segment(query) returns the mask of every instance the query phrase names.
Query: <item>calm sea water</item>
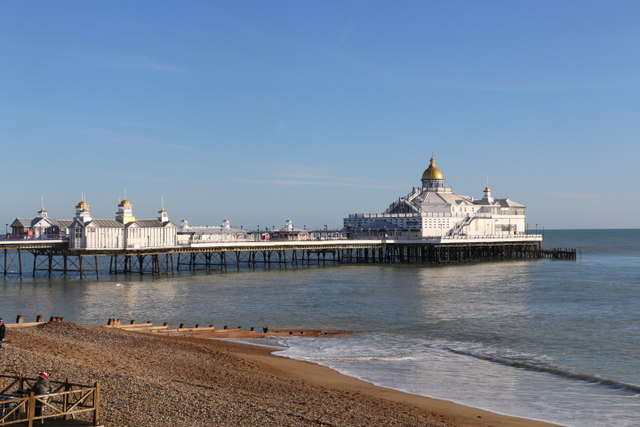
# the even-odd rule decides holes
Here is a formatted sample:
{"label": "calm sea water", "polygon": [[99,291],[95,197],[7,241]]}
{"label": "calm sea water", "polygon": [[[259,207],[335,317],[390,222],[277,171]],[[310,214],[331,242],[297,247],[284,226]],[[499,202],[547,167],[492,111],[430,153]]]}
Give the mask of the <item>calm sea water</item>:
{"label": "calm sea water", "polygon": [[316,362],[380,385],[427,396],[441,398],[497,412],[576,426],[640,426],[640,230],[568,230],[545,232],[545,247],[575,247],[581,250],[577,261],[519,261],[432,267],[414,266],[328,266],[172,276],[161,278],[133,276],[110,277],[95,281],[33,279],[0,281],[0,315],[11,321],[19,313],[30,319],[39,314],[94,324],[103,324],[112,317],[142,321],[239,326],[287,326],[355,329],[367,332],[333,339],[278,339],[286,348],[281,355]]}

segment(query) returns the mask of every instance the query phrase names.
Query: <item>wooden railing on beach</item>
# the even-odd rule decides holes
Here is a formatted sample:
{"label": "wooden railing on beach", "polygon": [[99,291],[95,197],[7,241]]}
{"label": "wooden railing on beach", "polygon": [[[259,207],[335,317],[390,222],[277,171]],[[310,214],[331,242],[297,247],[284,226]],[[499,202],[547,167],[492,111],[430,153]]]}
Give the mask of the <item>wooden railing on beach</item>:
{"label": "wooden railing on beach", "polygon": [[[86,423],[95,426],[100,426],[100,385],[96,382],[91,386],[72,383],[67,379],[63,382],[57,381],[49,381],[53,388],[52,392],[38,395],[30,390],[38,378],[28,378],[21,375],[17,376],[5,375],[0,375],[0,424],[5,425],[24,423],[32,427],[35,421],[58,419],[67,420],[83,414],[89,414],[90,418]],[[36,414],[36,407],[42,407],[42,414]]]}

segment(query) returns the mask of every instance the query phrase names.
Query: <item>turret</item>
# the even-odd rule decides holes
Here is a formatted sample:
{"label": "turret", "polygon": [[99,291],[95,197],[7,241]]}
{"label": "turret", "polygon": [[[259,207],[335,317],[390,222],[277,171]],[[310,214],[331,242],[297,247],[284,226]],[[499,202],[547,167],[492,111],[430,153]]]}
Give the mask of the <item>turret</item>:
{"label": "turret", "polygon": [[285,222],[285,227],[286,231],[294,231],[294,228],[293,223],[291,219],[287,219]]}
{"label": "turret", "polygon": [[432,155],[429,167],[423,172],[421,181],[422,183],[422,187],[426,189],[439,189],[444,188],[444,176],[442,172],[437,168],[436,163],[435,156]]}
{"label": "turret", "polygon": [[163,207],[162,209],[158,211],[158,217],[157,219],[164,224],[168,223],[170,221],[166,210]]}
{"label": "turret", "polygon": [[84,223],[88,223],[92,220],[89,209],[90,207],[86,201],[82,200],[76,206],[76,217]]}
{"label": "turret", "polygon": [[130,223],[135,221],[135,218],[132,213],[132,203],[124,198],[118,205],[118,210],[116,214],[116,220],[126,225]]}
{"label": "turret", "polygon": [[494,203],[494,198],[493,200],[491,188],[487,186],[484,190],[484,195],[482,201],[487,204],[491,204]]}
{"label": "turret", "polygon": [[44,205],[44,198],[42,195],[42,201],[41,208],[38,212],[38,217],[41,218],[48,218],[48,213]]}

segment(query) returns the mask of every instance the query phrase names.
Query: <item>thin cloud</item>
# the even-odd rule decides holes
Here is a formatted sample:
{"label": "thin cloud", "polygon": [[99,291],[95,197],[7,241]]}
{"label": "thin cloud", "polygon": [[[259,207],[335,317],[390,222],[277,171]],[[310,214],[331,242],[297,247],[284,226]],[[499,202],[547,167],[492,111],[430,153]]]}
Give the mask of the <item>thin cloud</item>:
{"label": "thin cloud", "polygon": [[537,86],[533,85],[529,86],[525,85],[475,85],[467,87],[466,89],[493,92],[516,93],[528,93],[551,92],[572,92],[595,91],[624,90],[637,90],[638,86],[634,84],[629,85],[612,83],[614,84],[598,85],[583,85],[579,86],[573,85],[545,86]]}
{"label": "thin cloud", "polygon": [[551,88],[518,86],[498,85],[481,85],[477,86],[471,86],[470,89],[475,90],[483,91],[500,92],[509,92],[522,93],[547,91],[551,91],[556,90]]}
{"label": "thin cloud", "polygon": [[350,25],[342,29],[338,42],[338,47],[340,47],[349,40],[349,39],[354,31],[355,27],[355,25]]}
{"label": "thin cloud", "polygon": [[75,128],[74,131],[86,136],[98,137],[110,140],[111,141],[125,144],[146,145],[157,147],[161,147],[184,151],[207,154],[212,154],[209,151],[200,149],[196,147],[185,145],[165,142],[152,137],[135,133],[121,132],[103,128]]}
{"label": "thin cloud", "polygon": [[145,56],[113,56],[103,58],[100,62],[100,66],[111,68],[131,69],[132,70],[157,72],[180,73],[188,71],[184,68],[149,57]]}
{"label": "thin cloud", "polygon": [[60,57],[79,61],[91,65],[109,68],[114,68],[144,71],[168,73],[182,73],[188,70],[184,68],[158,59],[143,55],[114,55],[99,53],[91,53],[54,49],[43,49],[39,47],[23,46],[0,41],[0,47],[13,49],[36,54],[56,57]]}
{"label": "thin cloud", "polygon": [[330,167],[326,166],[312,166],[301,164],[280,163],[272,166],[268,169],[267,173],[275,178],[271,179],[255,180],[241,180],[240,182],[256,184],[278,185],[291,186],[314,186],[337,187],[367,188],[386,189],[396,189],[399,187],[395,186],[363,183],[360,179],[351,177],[337,177],[330,173]]}
{"label": "thin cloud", "polygon": [[279,133],[283,132],[286,128],[287,127],[287,123],[283,121],[282,121],[278,123],[276,128],[276,132]]}
{"label": "thin cloud", "polygon": [[116,178],[121,178],[134,181],[158,182],[167,183],[173,183],[195,185],[195,184],[200,185],[207,182],[200,180],[191,180],[177,179],[170,177],[158,176],[138,175],[119,173],[105,172],[101,172],[100,175],[105,176]]}
{"label": "thin cloud", "polygon": [[325,166],[311,166],[300,164],[278,164],[269,169],[270,175],[287,178],[291,178],[303,180],[314,180],[330,178],[329,168]]}
{"label": "thin cloud", "polygon": [[366,188],[383,189],[396,189],[400,187],[386,185],[364,184],[359,184],[351,182],[337,181],[315,181],[293,180],[240,180],[240,182],[255,184],[282,185],[287,186],[315,186],[338,187]]}
{"label": "thin cloud", "polygon": [[563,194],[559,194],[554,197],[561,198],[570,199],[589,200],[600,199],[604,198],[602,194],[592,193],[567,193]]}

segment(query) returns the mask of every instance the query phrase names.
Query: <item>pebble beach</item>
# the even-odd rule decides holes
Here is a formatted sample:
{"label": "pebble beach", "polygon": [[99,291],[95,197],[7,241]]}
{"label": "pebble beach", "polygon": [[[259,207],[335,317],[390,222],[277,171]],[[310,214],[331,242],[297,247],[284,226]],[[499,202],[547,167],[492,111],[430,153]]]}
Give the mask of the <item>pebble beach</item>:
{"label": "pebble beach", "polygon": [[0,352],[3,374],[34,376],[40,371],[48,371],[53,380],[69,379],[75,383],[89,384],[98,381],[101,388],[101,424],[107,426],[415,426],[540,426],[548,424],[531,420],[508,417],[435,399],[426,398],[376,386],[338,373],[325,367],[271,355],[270,349],[202,338],[153,336],[130,331],[66,322],[54,322],[31,327],[10,329],[7,344]]}

